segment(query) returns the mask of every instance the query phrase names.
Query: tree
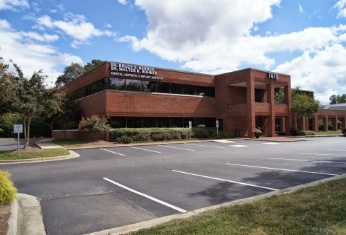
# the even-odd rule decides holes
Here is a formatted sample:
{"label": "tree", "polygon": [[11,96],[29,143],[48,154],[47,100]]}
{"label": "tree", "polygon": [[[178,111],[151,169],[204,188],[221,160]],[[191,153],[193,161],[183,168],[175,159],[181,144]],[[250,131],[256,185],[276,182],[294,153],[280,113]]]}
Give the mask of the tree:
{"label": "tree", "polygon": [[95,59],[94,59],[90,62],[89,62],[85,65],[84,66],[84,71],[87,72],[98,66],[104,62],[104,61],[99,60]]}
{"label": "tree", "polygon": [[306,93],[303,91],[298,87],[296,89],[292,90],[291,104],[292,112],[294,120],[294,124],[295,126],[297,122],[297,118],[308,117],[317,112],[318,112],[319,108],[319,102],[315,100],[314,99],[310,94]]}
{"label": "tree", "polygon": [[101,132],[101,133],[109,130],[110,128],[110,126],[106,117],[100,117],[97,115],[92,115],[91,117],[87,117],[87,118],[82,117],[82,119],[79,124],[78,129],[82,131],[86,131],[91,133],[94,141],[95,138],[95,134],[99,132]]}
{"label": "tree", "polygon": [[16,72],[8,76],[0,81],[0,88],[11,84],[11,92],[8,93],[5,101],[7,106],[11,112],[19,114],[23,120],[24,138],[24,148],[28,147],[30,136],[30,124],[34,116],[45,116],[47,117],[59,111],[62,97],[61,92],[58,92],[57,89],[47,89],[44,84],[45,77],[41,71],[32,73],[34,74],[29,79],[25,78],[23,73],[19,66],[12,62]]}
{"label": "tree", "polygon": [[332,95],[330,98],[330,104],[335,104],[346,103],[346,94],[341,94],[343,95]]}
{"label": "tree", "polygon": [[56,87],[56,88],[60,88],[67,84],[69,82],[74,80],[85,73],[84,67],[80,65],[77,63],[70,63],[72,64],[68,66],[64,69],[64,73],[58,77],[55,83]]}

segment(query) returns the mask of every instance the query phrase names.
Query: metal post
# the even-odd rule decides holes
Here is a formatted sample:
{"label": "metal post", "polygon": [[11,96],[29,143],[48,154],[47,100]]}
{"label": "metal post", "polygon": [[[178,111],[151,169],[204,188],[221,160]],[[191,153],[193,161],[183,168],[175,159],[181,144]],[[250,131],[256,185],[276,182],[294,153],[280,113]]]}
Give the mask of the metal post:
{"label": "metal post", "polygon": [[19,157],[19,133],[17,133],[17,157]]}

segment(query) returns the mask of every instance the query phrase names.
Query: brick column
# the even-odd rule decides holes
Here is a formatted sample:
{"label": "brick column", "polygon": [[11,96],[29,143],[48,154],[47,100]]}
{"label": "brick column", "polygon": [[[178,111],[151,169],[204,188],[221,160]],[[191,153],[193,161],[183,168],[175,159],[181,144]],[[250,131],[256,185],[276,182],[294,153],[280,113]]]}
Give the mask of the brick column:
{"label": "brick column", "polygon": [[254,135],[253,131],[256,127],[255,126],[255,113],[253,109],[255,100],[254,80],[250,77],[247,79],[250,79],[246,82],[247,94],[247,121],[248,133],[248,137],[254,137]]}
{"label": "brick column", "polygon": [[302,117],[301,120],[301,130],[304,130],[302,131],[307,130],[306,121],[307,121],[306,117]]}
{"label": "brick column", "polygon": [[345,114],[344,119],[342,124],[342,128],[346,128],[346,116]]}
{"label": "brick column", "polygon": [[267,99],[270,106],[270,112],[268,120],[268,136],[271,137],[275,136],[275,113],[274,108],[275,104],[274,97],[274,81],[272,80],[270,80],[266,87],[267,89]]}
{"label": "brick column", "polygon": [[290,128],[291,130],[292,125],[292,121],[291,104],[291,87],[290,82],[288,85],[284,87],[285,101],[286,106],[287,104],[287,111],[288,115],[285,119],[285,131],[287,136],[291,135]]}

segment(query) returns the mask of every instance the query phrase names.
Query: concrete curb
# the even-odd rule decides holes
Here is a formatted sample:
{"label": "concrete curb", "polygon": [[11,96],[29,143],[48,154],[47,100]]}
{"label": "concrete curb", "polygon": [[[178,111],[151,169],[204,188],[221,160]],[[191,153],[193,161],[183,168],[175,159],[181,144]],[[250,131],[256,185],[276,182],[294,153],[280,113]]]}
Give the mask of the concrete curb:
{"label": "concrete curb", "polygon": [[137,223],[114,228],[92,233],[87,235],[116,235],[125,234],[143,229],[148,228],[162,224],[170,221],[176,219],[183,219],[191,217],[207,211],[217,209],[222,207],[226,207],[248,203],[252,202],[271,197],[275,195],[281,195],[294,192],[301,189],[315,186],[319,184],[338,179],[346,178],[346,174],[328,178],[327,178],[302,185],[295,186],[293,187],[264,194],[252,197],[242,199],[234,201],[221,204],[199,209],[182,214],[176,214],[147,221]]}
{"label": "concrete curb", "polygon": [[77,153],[73,151],[69,150],[70,154],[69,155],[53,157],[45,158],[26,159],[16,160],[0,160],[0,165],[3,164],[14,164],[31,163],[37,163],[53,161],[66,160],[80,157],[81,156]]}
{"label": "concrete curb", "polygon": [[25,194],[18,194],[16,199],[11,205],[11,214],[9,222],[9,227],[7,235],[26,235],[30,234],[41,235],[46,235],[41,208],[40,204],[37,198],[33,196]]}

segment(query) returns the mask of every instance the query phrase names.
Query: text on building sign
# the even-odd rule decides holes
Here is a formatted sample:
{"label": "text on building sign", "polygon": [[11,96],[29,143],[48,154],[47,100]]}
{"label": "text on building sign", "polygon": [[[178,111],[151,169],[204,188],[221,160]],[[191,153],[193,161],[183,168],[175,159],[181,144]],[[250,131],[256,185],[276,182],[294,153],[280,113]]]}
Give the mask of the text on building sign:
{"label": "text on building sign", "polygon": [[269,79],[278,80],[279,76],[279,74],[275,73],[268,73],[268,77]]}

